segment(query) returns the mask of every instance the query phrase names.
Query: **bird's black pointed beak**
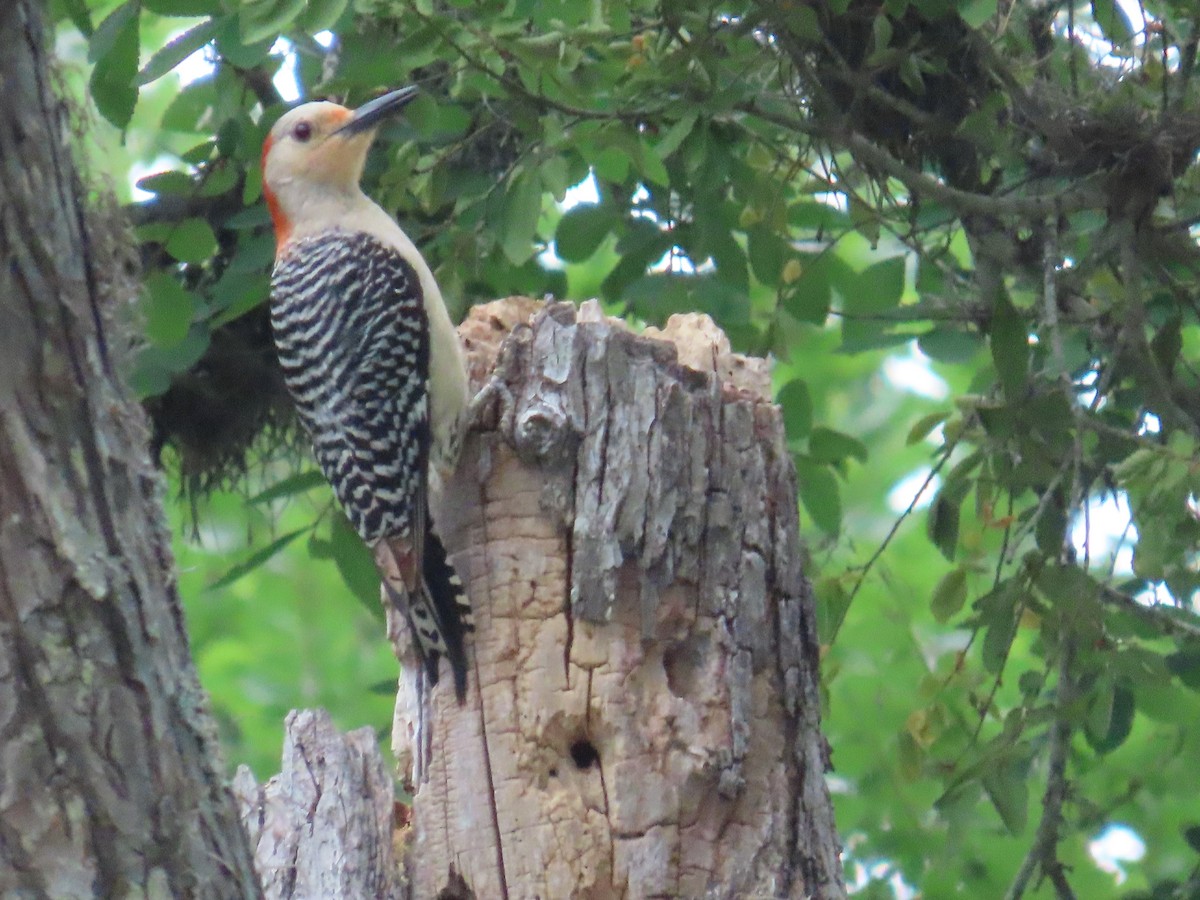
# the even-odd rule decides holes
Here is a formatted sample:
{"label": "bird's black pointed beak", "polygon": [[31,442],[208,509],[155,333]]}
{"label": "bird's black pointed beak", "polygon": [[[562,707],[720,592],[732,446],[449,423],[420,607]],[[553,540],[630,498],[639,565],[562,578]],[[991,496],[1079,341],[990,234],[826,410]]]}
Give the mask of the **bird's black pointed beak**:
{"label": "bird's black pointed beak", "polygon": [[368,102],[355,110],[351,119],[334,133],[339,135],[350,136],[374,129],[386,118],[397,113],[417,95],[418,89],[414,86],[408,86],[383,95]]}

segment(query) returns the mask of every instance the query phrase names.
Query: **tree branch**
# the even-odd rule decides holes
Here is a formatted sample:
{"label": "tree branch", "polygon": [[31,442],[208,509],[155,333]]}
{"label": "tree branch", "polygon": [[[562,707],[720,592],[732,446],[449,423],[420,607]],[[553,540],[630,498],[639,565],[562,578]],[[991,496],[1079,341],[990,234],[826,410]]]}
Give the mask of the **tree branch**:
{"label": "tree branch", "polygon": [[130,223],[136,227],[156,223],[177,223],[189,218],[198,217],[213,223],[218,223],[245,208],[241,200],[241,189],[240,184],[236,189],[216,196],[202,196],[197,193],[189,194],[158,194],[152,199],[128,204],[123,209]]}
{"label": "tree branch", "polygon": [[1042,218],[1046,216],[1105,207],[1108,199],[1093,179],[1083,179],[1080,184],[1062,191],[1034,194],[991,195],[975,193],[952,187],[926,173],[913,169],[867,138],[843,126],[823,127],[797,117],[766,108],[760,102],[750,101],[736,107],[742,111],[798,133],[820,137],[829,142],[834,149],[843,148],[852,154],[860,164],[866,164],[903,183],[914,197],[929,197],[954,209],[960,216],[975,215],[1002,217]]}
{"label": "tree branch", "polygon": [[1054,721],[1051,725],[1047,785],[1043,800],[1043,813],[1032,844],[1007,894],[1005,900],[1019,900],[1023,895],[1034,873],[1038,869],[1052,881],[1058,900],[1074,900],[1075,895],[1066,879],[1057,851],[1062,821],[1062,810],[1067,794],[1066,766],[1073,728],[1070,718],[1070,706],[1075,700],[1076,688],[1071,671],[1075,653],[1073,635],[1064,627],[1061,642],[1061,652]]}

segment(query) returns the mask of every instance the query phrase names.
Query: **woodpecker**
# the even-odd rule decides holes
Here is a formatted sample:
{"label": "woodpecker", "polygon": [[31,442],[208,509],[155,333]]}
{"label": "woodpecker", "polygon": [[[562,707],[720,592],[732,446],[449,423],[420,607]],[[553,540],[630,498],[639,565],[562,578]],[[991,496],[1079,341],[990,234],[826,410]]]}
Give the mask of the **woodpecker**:
{"label": "woodpecker", "polygon": [[320,467],[352,525],[373,552],[386,596],[407,619],[419,658],[431,683],[437,684],[441,656],[448,658],[459,703],[465,700],[467,670],[465,636],[472,628],[469,603],[429,515],[429,498],[456,462],[469,391],[461,347],[432,272],[408,236],[359,186],[366,157],[380,123],[403,108],[417,92],[411,87],[393,91],[354,110],[329,102],[310,102],[288,111],[275,124],[264,142],[262,160],[264,193],[275,230],[277,248],[271,286],[271,320],[276,348],[285,378]]}

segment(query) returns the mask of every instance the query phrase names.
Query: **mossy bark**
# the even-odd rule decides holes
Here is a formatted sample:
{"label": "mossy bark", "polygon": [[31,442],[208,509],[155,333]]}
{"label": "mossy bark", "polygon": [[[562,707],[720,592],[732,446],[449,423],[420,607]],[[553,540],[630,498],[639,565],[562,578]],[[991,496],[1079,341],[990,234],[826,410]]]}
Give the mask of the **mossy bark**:
{"label": "mossy bark", "polygon": [[191,664],[162,510],[163,483],[148,457],[146,428],[138,405],[122,388],[110,319],[115,304],[130,302],[134,281],[116,253],[123,228],[91,229],[69,148],[66,110],[51,89],[41,2],[20,0],[0,5],[0,90],[0,393],[0,896],[71,898],[101,896],[251,897],[259,894],[248,846],[216,757],[215,732]]}

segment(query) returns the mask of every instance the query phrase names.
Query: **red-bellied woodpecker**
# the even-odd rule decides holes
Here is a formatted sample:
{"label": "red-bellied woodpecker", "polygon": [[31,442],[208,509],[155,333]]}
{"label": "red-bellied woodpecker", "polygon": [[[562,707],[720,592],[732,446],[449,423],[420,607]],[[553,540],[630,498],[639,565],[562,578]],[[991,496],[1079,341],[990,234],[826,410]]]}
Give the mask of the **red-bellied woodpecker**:
{"label": "red-bellied woodpecker", "polygon": [[262,150],[264,192],[276,232],[277,250],[271,290],[271,321],[284,376],[321,468],[353,526],[373,551],[386,593],[407,619],[430,682],[437,683],[439,657],[448,657],[460,703],[466,691],[465,633],[471,629],[470,606],[428,514],[429,491],[456,462],[468,395],[461,348],[434,277],[418,250],[393,219],[363,193],[358,182],[380,121],[401,109],[416,94],[413,87],[386,94],[354,111],[330,102],[307,103],[289,111],[272,127]]}

